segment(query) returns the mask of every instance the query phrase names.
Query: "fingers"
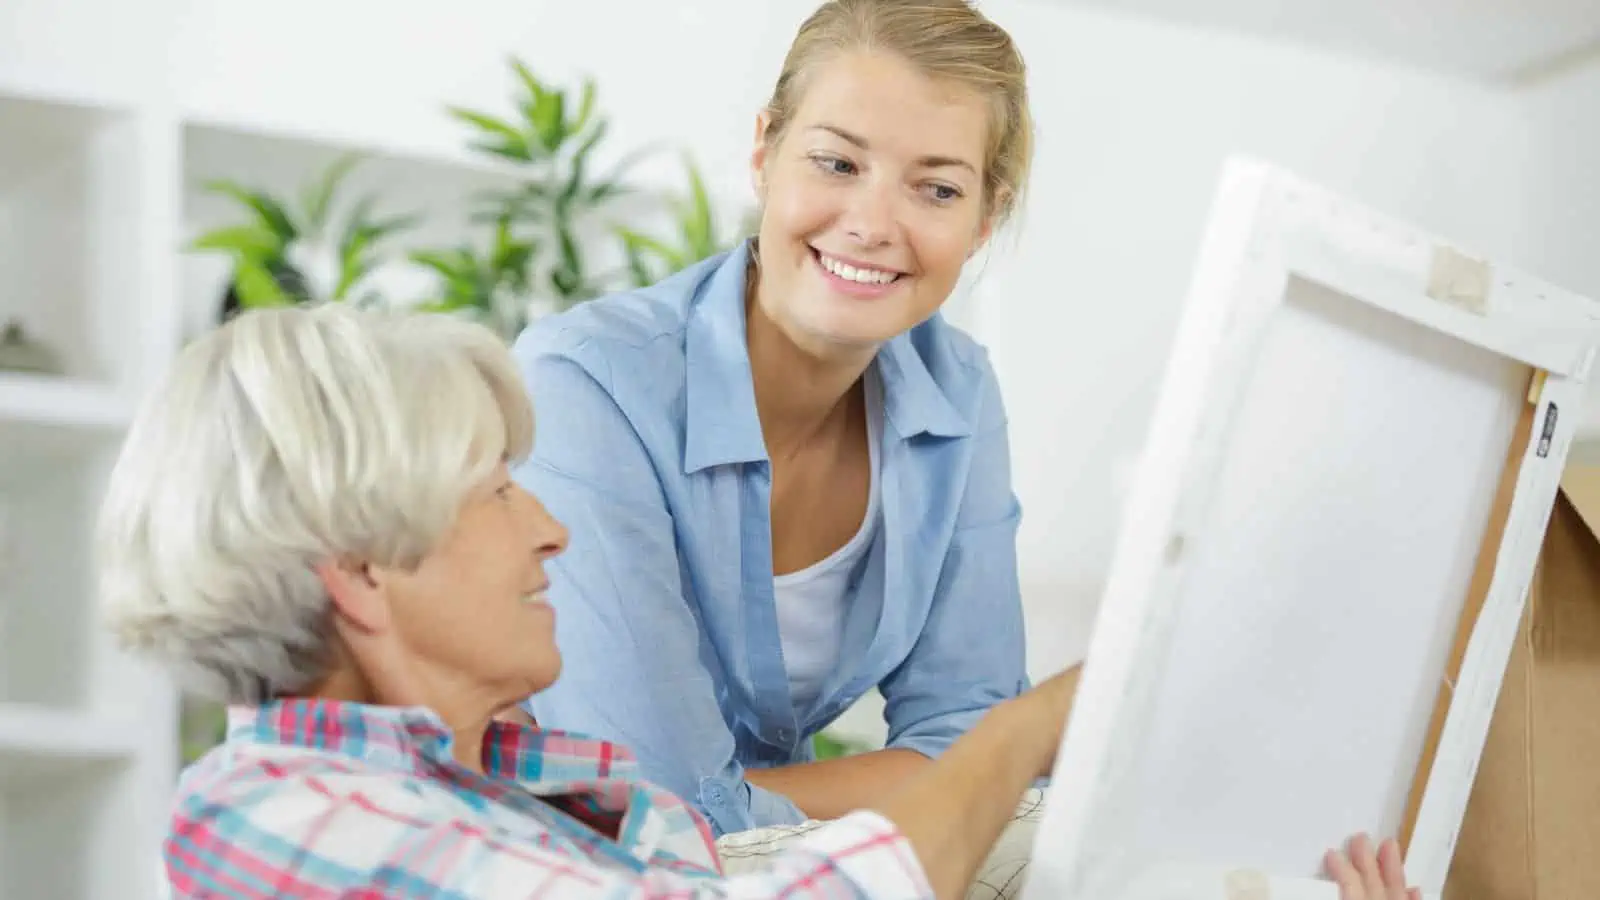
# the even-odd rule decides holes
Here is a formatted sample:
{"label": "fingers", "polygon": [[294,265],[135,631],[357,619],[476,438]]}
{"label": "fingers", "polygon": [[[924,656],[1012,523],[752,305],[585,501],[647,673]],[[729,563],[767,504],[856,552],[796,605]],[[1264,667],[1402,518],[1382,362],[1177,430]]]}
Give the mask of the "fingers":
{"label": "fingers", "polygon": [[1384,881],[1378,865],[1377,854],[1369,837],[1365,834],[1358,834],[1351,840],[1349,850],[1351,861],[1359,874],[1366,898],[1370,900],[1389,900],[1390,895],[1386,891]]}
{"label": "fingers", "polygon": [[1387,893],[1381,896],[1395,900],[1406,900],[1413,892],[1407,891],[1405,873],[1398,843],[1392,839],[1385,841],[1379,849],[1377,862],[1382,882]]}
{"label": "fingers", "polygon": [[1324,864],[1327,875],[1340,889],[1340,900],[1366,900],[1359,875],[1342,851],[1330,850],[1325,855]]}
{"label": "fingers", "polygon": [[1403,864],[1398,845],[1394,840],[1387,840],[1375,848],[1370,838],[1364,834],[1358,834],[1349,841],[1344,852],[1331,850],[1325,855],[1324,864],[1328,877],[1339,886],[1341,900],[1421,900],[1420,890],[1406,888]]}

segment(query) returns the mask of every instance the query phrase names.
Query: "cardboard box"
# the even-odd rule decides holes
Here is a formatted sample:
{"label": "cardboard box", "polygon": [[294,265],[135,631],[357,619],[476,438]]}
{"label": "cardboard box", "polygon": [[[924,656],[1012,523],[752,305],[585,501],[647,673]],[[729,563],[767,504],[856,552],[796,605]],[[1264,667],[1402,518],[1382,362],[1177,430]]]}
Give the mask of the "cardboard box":
{"label": "cardboard box", "polygon": [[1444,891],[1444,900],[1600,900],[1600,536],[1600,467],[1573,466],[1568,469],[1552,513],[1517,640],[1501,690]]}

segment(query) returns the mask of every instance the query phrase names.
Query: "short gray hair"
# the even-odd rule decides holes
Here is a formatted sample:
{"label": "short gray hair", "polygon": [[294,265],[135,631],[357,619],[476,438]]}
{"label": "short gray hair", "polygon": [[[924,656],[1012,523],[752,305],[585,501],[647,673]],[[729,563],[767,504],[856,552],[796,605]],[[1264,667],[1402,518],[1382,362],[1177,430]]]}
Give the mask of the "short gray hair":
{"label": "short gray hair", "polygon": [[121,646],[169,666],[183,690],[228,703],[261,703],[283,692],[303,690],[325,674],[329,659],[329,601],[313,566],[346,555],[404,569],[415,566],[451,527],[467,494],[503,460],[524,457],[531,448],[534,413],[507,346],[488,329],[445,315],[373,311],[332,305],[247,311],[186,347],[162,383],[145,399],[126,437],[103,500],[97,538],[102,607]]}

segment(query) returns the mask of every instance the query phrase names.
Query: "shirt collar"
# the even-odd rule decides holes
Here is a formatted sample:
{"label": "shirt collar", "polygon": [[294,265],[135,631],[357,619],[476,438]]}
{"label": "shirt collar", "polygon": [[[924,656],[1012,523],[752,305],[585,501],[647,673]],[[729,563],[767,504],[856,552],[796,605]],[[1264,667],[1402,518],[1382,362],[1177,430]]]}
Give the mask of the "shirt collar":
{"label": "shirt collar", "polygon": [[[440,764],[453,764],[453,734],[434,711],[426,707],[396,707],[312,698],[287,698],[258,706],[229,708],[228,743],[301,747],[353,757],[373,766],[420,773]],[[487,775],[531,783],[550,782],[571,783],[633,777],[637,764],[634,756],[620,746],[571,733],[492,721],[484,738],[483,763]]]}
{"label": "shirt collar", "polygon": [[[691,305],[686,328],[686,425],[684,471],[690,474],[719,464],[768,461],[755,401],[746,330],[745,297],[752,240],[747,238],[717,262]],[[886,343],[875,358],[883,383],[886,418],[901,438],[926,434],[948,437],[970,436],[970,423],[956,410],[919,353],[912,333],[902,333]]]}

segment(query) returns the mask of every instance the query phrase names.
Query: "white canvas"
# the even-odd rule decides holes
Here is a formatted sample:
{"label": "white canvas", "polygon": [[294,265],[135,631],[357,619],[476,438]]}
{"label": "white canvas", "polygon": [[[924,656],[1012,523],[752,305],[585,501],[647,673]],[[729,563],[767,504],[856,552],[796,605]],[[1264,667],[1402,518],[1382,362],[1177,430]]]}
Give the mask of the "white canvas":
{"label": "white canvas", "polygon": [[1338,891],[1320,877],[1321,853],[1356,831],[1406,837],[1408,876],[1431,896],[1440,892],[1600,335],[1600,307],[1508,267],[1483,262],[1441,240],[1261,163],[1236,159],[1224,173],[1141,463],[1134,477],[1071,724],[1063,742],[1028,881],[1028,900],[1335,899]]}

